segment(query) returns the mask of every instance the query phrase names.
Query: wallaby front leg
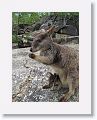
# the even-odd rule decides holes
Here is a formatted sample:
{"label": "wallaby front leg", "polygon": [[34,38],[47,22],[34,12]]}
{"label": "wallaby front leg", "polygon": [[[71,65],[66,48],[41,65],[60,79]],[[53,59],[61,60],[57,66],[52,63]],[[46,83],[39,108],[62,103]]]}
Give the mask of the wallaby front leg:
{"label": "wallaby front leg", "polygon": [[52,60],[45,56],[42,56],[33,54],[29,54],[29,57],[39,62],[46,64],[51,64],[52,62]]}

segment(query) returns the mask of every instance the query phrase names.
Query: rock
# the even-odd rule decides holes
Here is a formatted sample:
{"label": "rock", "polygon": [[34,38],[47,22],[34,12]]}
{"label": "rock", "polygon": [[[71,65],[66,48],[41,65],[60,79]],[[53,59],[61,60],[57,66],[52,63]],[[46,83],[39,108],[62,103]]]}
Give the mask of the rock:
{"label": "rock", "polygon": [[62,27],[58,26],[60,27],[56,30],[56,33],[61,34],[72,36],[77,36],[78,35],[77,30],[77,28],[72,25],[63,25]]}
{"label": "rock", "polygon": [[[28,55],[30,50],[29,49],[31,48],[22,48],[20,49],[13,49],[12,52],[12,101],[17,102],[58,102],[59,98],[63,95],[64,95],[65,89],[59,90],[43,89],[41,88],[45,85],[48,84],[48,77],[49,79],[48,72],[52,72],[52,68],[29,58]],[[79,101],[78,92],[77,95],[74,95],[73,99],[68,100],[70,101],[75,101],[75,102]]]}

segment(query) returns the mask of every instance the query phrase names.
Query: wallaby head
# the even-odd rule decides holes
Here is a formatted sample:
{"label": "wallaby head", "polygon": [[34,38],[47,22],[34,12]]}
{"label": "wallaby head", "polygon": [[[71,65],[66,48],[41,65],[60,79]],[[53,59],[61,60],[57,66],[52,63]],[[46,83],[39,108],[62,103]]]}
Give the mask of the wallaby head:
{"label": "wallaby head", "polygon": [[40,32],[40,33],[37,34],[33,39],[30,51],[32,52],[36,52],[40,50],[44,50],[49,49],[52,43],[52,40],[50,36],[53,32],[54,28],[54,26],[52,27],[47,30],[42,29]]}

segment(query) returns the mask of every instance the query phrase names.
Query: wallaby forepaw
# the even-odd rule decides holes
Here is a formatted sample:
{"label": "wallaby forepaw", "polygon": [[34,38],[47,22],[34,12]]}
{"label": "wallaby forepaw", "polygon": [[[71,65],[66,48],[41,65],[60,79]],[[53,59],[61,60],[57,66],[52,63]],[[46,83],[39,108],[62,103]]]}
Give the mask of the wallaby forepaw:
{"label": "wallaby forepaw", "polygon": [[33,53],[29,54],[29,57],[33,59],[35,58],[35,54],[31,54]]}

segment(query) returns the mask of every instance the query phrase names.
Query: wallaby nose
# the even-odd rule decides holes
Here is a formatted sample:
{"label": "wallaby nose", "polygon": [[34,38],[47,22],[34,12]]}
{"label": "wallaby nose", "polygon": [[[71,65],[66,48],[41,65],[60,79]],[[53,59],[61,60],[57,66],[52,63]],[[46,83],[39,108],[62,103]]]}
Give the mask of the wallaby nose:
{"label": "wallaby nose", "polygon": [[30,52],[32,52],[32,48],[30,48]]}

